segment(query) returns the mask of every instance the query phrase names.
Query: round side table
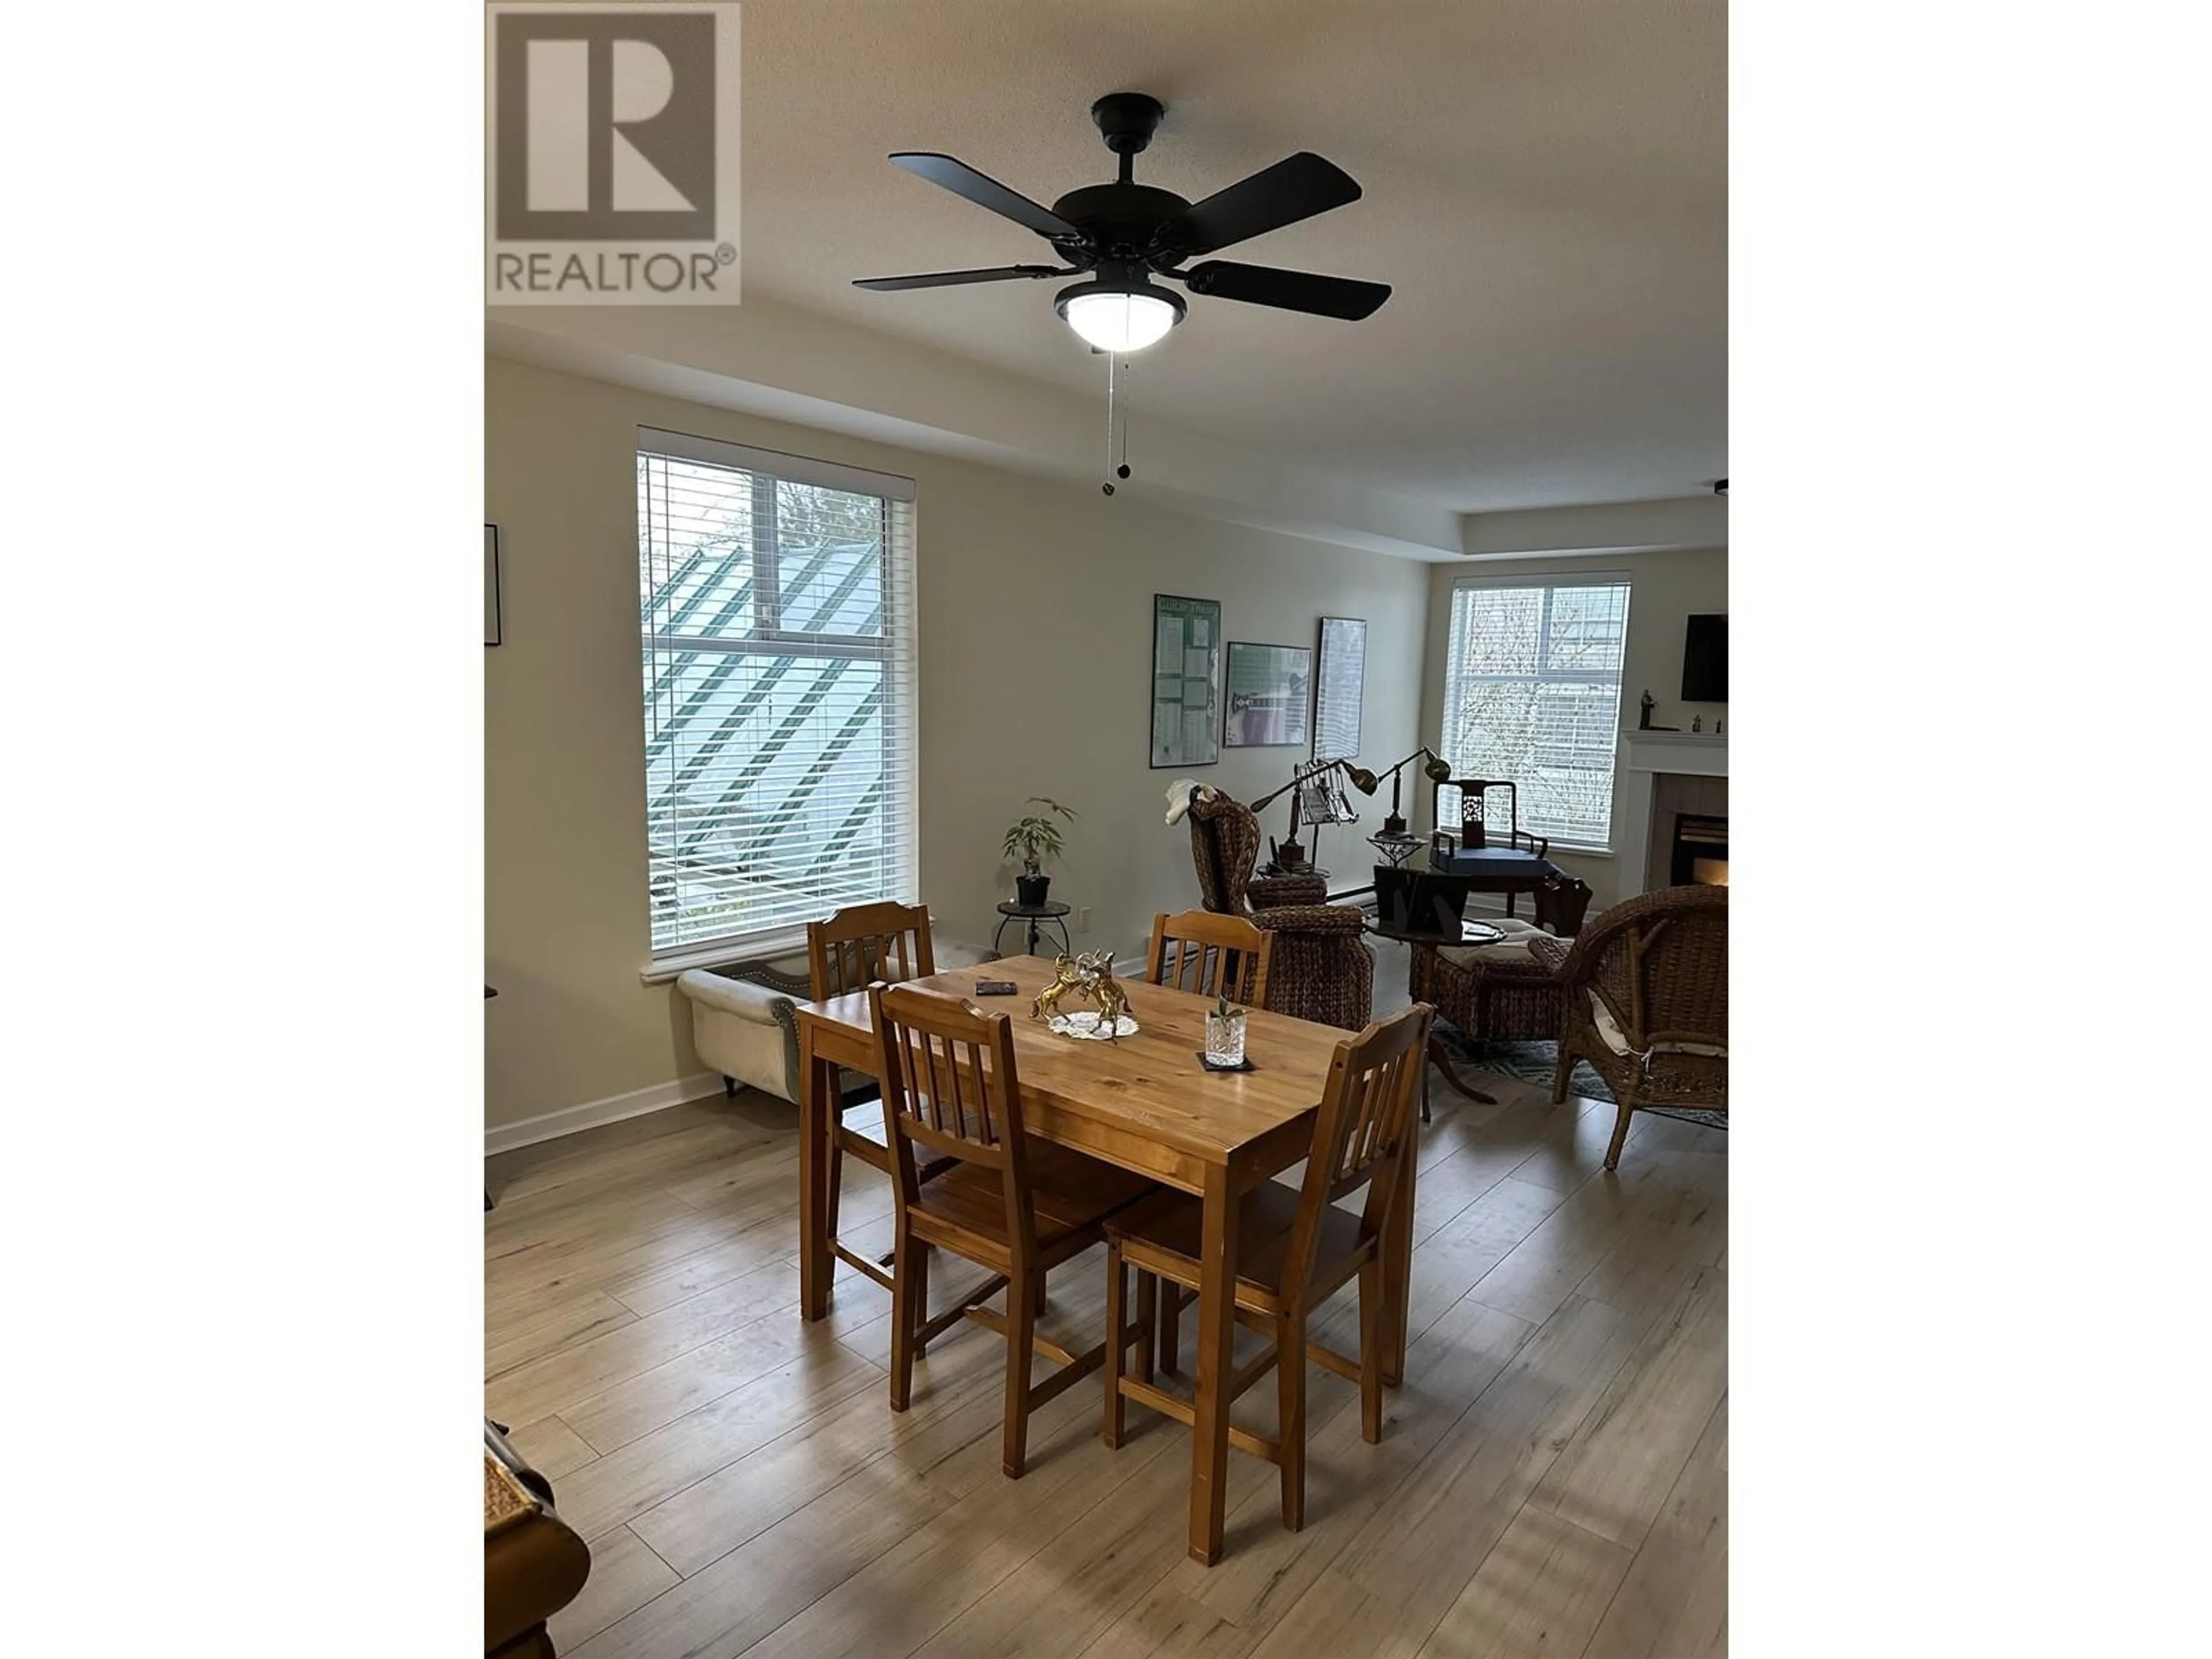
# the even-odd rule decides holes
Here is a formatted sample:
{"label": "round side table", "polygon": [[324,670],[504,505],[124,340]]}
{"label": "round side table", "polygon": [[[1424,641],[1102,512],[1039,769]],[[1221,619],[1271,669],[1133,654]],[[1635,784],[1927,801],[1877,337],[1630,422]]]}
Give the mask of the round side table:
{"label": "round side table", "polygon": [[[1364,930],[1376,936],[1405,944],[1409,947],[1409,996],[1419,1001],[1419,991],[1429,982],[1433,951],[1443,945],[1480,945],[1497,943],[1504,937],[1503,931],[1491,923],[1476,921],[1463,921],[1459,937],[1394,927],[1378,918],[1367,921]],[[1468,1085],[1460,1079],[1431,1026],[1428,1059],[1442,1071],[1449,1086],[1476,1103],[1497,1104],[1495,1098]],[[1421,1074],[1421,1121],[1431,1121],[1428,1076],[1425,1066]]]}
{"label": "round side table", "polygon": [[997,909],[1002,918],[994,933],[992,949],[998,954],[1003,933],[1009,923],[1018,921],[1026,923],[1026,954],[1036,956],[1042,927],[1056,927],[1060,935],[1061,955],[1073,954],[1065,918],[1072,912],[1069,904],[1053,901],[1039,906],[1030,906],[1013,902],[999,902]]}

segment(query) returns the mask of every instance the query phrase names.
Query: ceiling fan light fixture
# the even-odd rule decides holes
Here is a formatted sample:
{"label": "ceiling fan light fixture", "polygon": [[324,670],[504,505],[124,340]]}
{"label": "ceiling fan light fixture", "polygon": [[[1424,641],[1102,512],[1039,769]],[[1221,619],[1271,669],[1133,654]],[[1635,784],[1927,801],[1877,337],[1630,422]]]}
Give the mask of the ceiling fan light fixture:
{"label": "ceiling fan light fixture", "polygon": [[1074,333],[1095,349],[1117,356],[1141,351],[1165,337],[1186,313],[1187,307],[1179,296],[1142,282],[1130,286],[1097,281],[1065,289],[1056,297],[1055,308]]}

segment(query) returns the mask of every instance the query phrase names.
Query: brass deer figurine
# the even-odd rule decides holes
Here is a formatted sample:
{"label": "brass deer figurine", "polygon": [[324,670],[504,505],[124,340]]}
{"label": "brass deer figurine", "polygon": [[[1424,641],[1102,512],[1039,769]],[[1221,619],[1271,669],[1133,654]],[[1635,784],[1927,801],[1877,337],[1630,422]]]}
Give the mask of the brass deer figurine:
{"label": "brass deer figurine", "polygon": [[1060,1012],[1062,1001],[1091,1000],[1097,1005],[1100,1030],[1111,1040],[1118,1040],[1118,1021],[1128,1010],[1127,996],[1113,975],[1113,957],[1109,949],[1070,957],[1064,954],[1056,957],[1054,980],[1042,989],[1033,1003],[1032,1018],[1045,1018]]}
{"label": "brass deer figurine", "polygon": [[1101,951],[1098,954],[1099,965],[1097,975],[1089,988],[1098,1002],[1100,1023],[1110,1040],[1118,1041],[1118,1021],[1127,1011],[1128,1000],[1126,994],[1114,976],[1111,953]]}
{"label": "brass deer figurine", "polygon": [[1031,1018],[1046,1018],[1057,1012],[1061,998],[1081,987],[1082,978],[1077,963],[1063,953],[1055,959],[1055,979],[1041,991],[1033,1002]]}

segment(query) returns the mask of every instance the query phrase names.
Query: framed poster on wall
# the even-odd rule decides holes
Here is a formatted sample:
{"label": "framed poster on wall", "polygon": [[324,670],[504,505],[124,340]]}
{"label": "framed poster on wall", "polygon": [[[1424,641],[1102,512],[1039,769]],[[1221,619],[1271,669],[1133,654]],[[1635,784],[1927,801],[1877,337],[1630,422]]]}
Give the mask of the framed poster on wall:
{"label": "framed poster on wall", "polygon": [[1220,698],[1221,605],[1218,600],[1155,593],[1149,763],[1153,769],[1212,765],[1219,761],[1216,730]]}
{"label": "framed poster on wall", "polygon": [[1311,651],[1309,647],[1231,641],[1227,647],[1227,693],[1223,741],[1225,746],[1303,746],[1309,741],[1309,705],[1312,696]]}
{"label": "framed poster on wall", "polygon": [[1314,758],[1342,759],[1357,757],[1360,746],[1364,699],[1364,666],[1366,622],[1363,619],[1324,617],[1321,619],[1316,678]]}

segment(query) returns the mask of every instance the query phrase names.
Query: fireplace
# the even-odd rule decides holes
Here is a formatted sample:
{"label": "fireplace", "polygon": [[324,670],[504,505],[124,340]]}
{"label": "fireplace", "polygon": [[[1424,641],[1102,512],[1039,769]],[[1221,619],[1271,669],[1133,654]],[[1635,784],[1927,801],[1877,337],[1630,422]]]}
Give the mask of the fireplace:
{"label": "fireplace", "polygon": [[1674,816],[1671,857],[1671,885],[1702,884],[1728,885],[1728,819],[1724,817],[1680,812]]}
{"label": "fireplace", "polygon": [[[1620,858],[1618,877],[1620,897],[1699,879],[1698,859],[1705,860],[1705,878],[1724,881],[1726,823],[1729,816],[1727,738],[1716,734],[1635,730],[1623,734],[1620,752],[1620,793],[1612,841]],[[1699,847],[1686,853],[1680,841],[1685,820],[1700,839]]]}

